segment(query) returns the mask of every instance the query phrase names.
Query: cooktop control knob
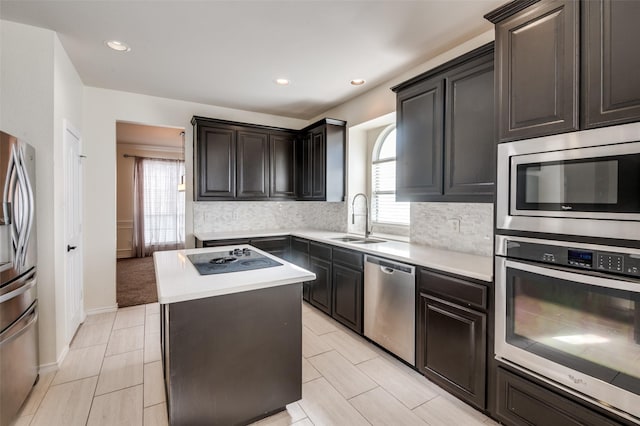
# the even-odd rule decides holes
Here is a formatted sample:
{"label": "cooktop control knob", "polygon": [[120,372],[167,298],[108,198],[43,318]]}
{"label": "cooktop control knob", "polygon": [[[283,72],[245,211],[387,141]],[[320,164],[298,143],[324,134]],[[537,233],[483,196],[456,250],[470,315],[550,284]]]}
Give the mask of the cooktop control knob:
{"label": "cooktop control knob", "polygon": [[242,249],[242,254],[246,256],[250,256],[251,254],[251,250],[249,248],[246,248]]}

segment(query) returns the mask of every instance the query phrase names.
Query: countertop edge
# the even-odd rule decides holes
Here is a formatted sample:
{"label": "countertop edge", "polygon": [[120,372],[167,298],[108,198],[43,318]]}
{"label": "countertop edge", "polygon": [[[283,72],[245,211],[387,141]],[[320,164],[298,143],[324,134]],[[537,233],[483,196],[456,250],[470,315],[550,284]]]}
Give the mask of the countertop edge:
{"label": "countertop edge", "polygon": [[[432,262],[423,258],[413,258],[387,252],[376,248],[374,243],[370,246],[357,245],[338,241],[316,234],[326,234],[347,235],[347,232],[316,230],[277,230],[224,232],[194,233],[195,237],[200,240],[252,238],[275,236],[294,236],[338,247],[357,251],[366,254],[383,257],[396,261],[410,263],[417,266],[423,267],[489,283],[493,283],[493,257],[453,251],[399,241],[391,241],[398,244],[406,244],[408,249],[414,247],[425,252],[431,252],[436,256],[456,257],[485,264],[485,268],[461,268],[436,262]],[[490,272],[485,272],[484,269],[490,269]]]}

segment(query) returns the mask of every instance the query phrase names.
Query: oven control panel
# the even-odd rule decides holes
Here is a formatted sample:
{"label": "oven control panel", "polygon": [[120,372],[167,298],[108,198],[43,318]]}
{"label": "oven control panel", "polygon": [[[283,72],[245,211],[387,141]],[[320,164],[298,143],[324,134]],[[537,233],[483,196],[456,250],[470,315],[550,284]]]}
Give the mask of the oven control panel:
{"label": "oven control panel", "polygon": [[525,242],[521,241],[508,241],[506,248],[508,257],[566,266],[577,268],[636,277],[640,277],[640,254],[633,254],[601,250],[593,250],[555,245]]}

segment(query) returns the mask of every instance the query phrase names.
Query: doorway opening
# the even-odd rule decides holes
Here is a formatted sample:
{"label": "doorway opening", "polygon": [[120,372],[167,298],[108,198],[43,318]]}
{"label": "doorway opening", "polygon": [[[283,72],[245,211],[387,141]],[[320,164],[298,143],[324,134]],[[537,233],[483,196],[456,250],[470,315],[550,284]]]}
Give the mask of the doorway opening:
{"label": "doorway opening", "polygon": [[124,122],[116,122],[117,173],[117,195],[116,298],[119,307],[138,305],[157,302],[157,294],[152,253],[156,251],[184,248],[185,239],[184,144],[184,129],[180,128],[153,126]]}

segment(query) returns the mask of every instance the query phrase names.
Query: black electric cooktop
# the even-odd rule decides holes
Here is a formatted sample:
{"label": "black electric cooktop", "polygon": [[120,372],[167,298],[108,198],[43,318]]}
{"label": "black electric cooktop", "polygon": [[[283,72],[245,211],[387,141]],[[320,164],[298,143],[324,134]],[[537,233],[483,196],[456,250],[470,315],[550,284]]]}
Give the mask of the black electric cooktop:
{"label": "black electric cooktop", "polygon": [[237,248],[231,250],[194,254],[187,256],[192,263],[201,275],[205,275],[227,273],[240,272],[250,270],[280,266],[283,264],[256,252],[248,248]]}

